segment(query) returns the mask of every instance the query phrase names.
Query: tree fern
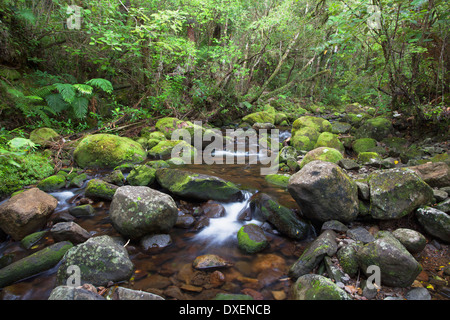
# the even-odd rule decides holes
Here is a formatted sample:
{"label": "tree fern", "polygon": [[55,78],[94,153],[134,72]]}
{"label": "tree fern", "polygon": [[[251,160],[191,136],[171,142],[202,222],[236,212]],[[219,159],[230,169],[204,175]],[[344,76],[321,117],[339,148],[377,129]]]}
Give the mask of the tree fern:
{"label": "tree fern", "polygon": [[86,84],[91,86],[99,88],[108,93],[111,94],[113,90],[113,87],[110,81],[107,80],[102,78],[95,78],[86,82]]}
{"label": "tree fern", "polygon": [[73,110],[74,114],[77,118],[83,118],[87,113],[88,109],[89,101],[86,97],[79,96],[75,98],[71,105],[72,105]]}
{"label": "tree fern", "polygon": [[65,102],[71,103],[74,101],[76,94],[74,86],[70,84],[55,83],[54,85],[58,91],[61,95]]}
{"label": "tree fern", "polygon": [[80,93],[84,95],[91,95],[93,91],[93,87],[89,85],[85,84],[74,84],[73,87]]}

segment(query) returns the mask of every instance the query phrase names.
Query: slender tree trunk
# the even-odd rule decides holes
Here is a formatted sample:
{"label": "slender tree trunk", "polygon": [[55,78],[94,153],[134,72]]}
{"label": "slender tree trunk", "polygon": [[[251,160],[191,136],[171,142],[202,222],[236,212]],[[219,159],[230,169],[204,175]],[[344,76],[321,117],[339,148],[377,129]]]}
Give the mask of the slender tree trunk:
{"label": "slender tree trunk", "polygon": [[266,80],[262,86],[255,95],[248,100],[249,103],[253,103],[257,101],[262,94],[273,79],[278,75],[292,48],[295,44],[299,36],[300,32],[298,32],[291,41],[287,47],[285,52],[278,62],[278,64],[273,72],[270,77]]}

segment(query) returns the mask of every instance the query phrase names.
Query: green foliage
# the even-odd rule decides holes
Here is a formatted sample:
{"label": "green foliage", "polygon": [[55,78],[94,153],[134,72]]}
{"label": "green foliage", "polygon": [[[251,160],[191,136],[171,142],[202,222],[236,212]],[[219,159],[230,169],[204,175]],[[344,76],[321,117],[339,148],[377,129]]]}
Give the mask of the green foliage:
{"label": "green foliage", "polygon": [[48,106],[55,115],[67,110],[72,113],[75,118],[80,119],[87,116],[90,99],[94,97],[95,93],[94,88],[99,89],[111,95],[113,88],[111,82],[105,79],[98,78],[92,79],[83,84],[56,83],[39,88],[34,91],[34,95],[45,100]]}

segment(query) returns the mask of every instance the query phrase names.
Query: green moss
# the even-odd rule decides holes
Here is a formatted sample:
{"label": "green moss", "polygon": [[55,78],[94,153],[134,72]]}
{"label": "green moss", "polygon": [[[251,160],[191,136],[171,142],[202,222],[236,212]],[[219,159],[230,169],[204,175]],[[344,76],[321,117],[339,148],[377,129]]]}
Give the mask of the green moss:
{"label": "green moss", "polygon": [[74,159],[80,167],[100,167],[113,168],[124,163],[139,163],[146,159],[146,152],[139,143],[130,139],[125,137],[121,137],[109,134],[96,134],[87,136],[80,142],[74,152]]}
{"label": "green moss", "polygon": [[302,168],[308,163],[315,160],[319,160],[329,162],[336,163],[341,159],[343,159],[343,155],[337,150],[333,148],[325,147],[321,147],[314,149],[307,153],[303,159],[300,164],[300,168]]}
{"label": "green moss", "polygon": [[64,187],[66,183],[66,178],[62,175],[56,174],[58,175],[53,175],[41,181],[37,184],[37,187],[41,190],[46,192],[55,191]]}
{"label": "green moss", "polygon": [[197,174],[176,169],[169,169],[165,168],[163,169],[158,169],[156,175],[157,180],[160,185],[175,194],[184,197],[202,200],[221,200],[225,201],[238,194],[241,191],[232,183],[213,176]]}
{"label": "green moss", "polygon": [[319,132],[331,132],[331,127],[332,129],[331,123],[327,120],[318,117],[308,116],[303,116],[295,120],[292,126],[292,132],[293,134],[298,130],[304,127],[309,127],[314,129]]}
{"label": "green moss", "polygon": [[69,241],[62,241],[51,245],[22,259],[15,262],[1,269],[0,270],[0,287],[4,287],[17,281],[31,276],[51,268],[57,264],[68,250],[74,246]]}
{"label": "green moss", "polygon": [[309,151],[313,149],[316,142],[320,134],[316,129],[309,127],[304,127],[295,131],[294,135],[291,138],[290,144],[297,150],[301,151],[299,150]]}
{"label": "green moss", "polygon": [[180,120],[179,119],[172,117],[166,117],[157,121],[155,125],[155,127],[159,132],[163,133],[166,139],[171,139],[172,134],[175,130],[180,129],[192,129],[194,126],[193,122]]}
{"label": "green moss", "polygon": [[375,139],[369,138],[360,138],[362,139],[357,139],[353,142],[352,149],[357,153],[366,152],[373,148],[375,148],[377,144],[377,142]]}
{"label": "green moss", "polygon": [[39,152],[35,152],[20,156],[14,156],[10,157],[21,166],[19,167],[10,164],[4,157],[0,157],[0,197],[8,195],[26,186],[34,184],[43,179],[53,174],[54,168],[51,159]]}
{"label": "green moss", "polygon": [[130,185],[135,186],[148,186],[154,183],[154,182],[156,178],[156,169],[149,167],[151,166],[145,165],[141,165],[136,167],[130,172],[130,173],[127,178],[127,181]]}
{"label": "green moss", "polygon": [[30,134],[30,140],[37,144],[41,146],[47,146],[52,142],[57,140],[61,137],[60,136],[57,132],[50,128],[40,128],[33,130]]}
{"label": "green moss", "polygon": [[339,139],[337,135],[329,132],[322,132],[319,136],[315,145],[314,144],[314,148],[324,147],[328,147],[333,148],[341,152],[342,154],[345,150],[344,146],[342,143]]}
{"label": "green moss", "polygon": [[270,123],[274,124],[275,122],[275,115],[276,114],[265,111],[262,111],[253,113],[247,115],[242,118],[242,122],[245,122],[251,125],[255,124],[256,123]]}
{"label": "green moss", "polygon": [[237,236],[238,240],[238,246],[244,251],[251,254],[258,252],[266,248],[269,243],[267,239],[264,235],[260,227],[255,224],[248,224],[241,227],[238,232]]}
{"label": "green moss", "polygon": [[284,188],[288,188],[287,187],[290,177],[290,175],[284,174],[270,174],[265,176],[265,180],[270,183]]}
{"label": "green moss", "polygon": [[[196,149],[188,143],[182,140],[164,140],[166,141],[161,141],[155,146],[149,150],[149,156],[157,158],[180,157],[185,158],[186,156],[191,158],[196,157],[197,153]],[[176,146],[178,151],[176,155],[174,155],[172,153]]]}
{"label": "green moss", "polygon": [[362,152],[358,154],[358,162],[365,164],[371,163],[371,161],[377,160],[381,160],[381,158],[379,154],[375,152]]}
{"label": "green moss", "polygon": [[104,199],[108,200],[112,200],[113,197],[118,187],[101,180],[97,179],[93,179],[88,182],[88,183],[86,187],[85,194],[88,197],[92,197]]}
{"label": "green moss", "polygon": [[41,239],[43,238],[43,236],[48,232],[46,231],[40,231],[33,233],[26,236],[21,240],[21,246],[26,249],[29,249]]}

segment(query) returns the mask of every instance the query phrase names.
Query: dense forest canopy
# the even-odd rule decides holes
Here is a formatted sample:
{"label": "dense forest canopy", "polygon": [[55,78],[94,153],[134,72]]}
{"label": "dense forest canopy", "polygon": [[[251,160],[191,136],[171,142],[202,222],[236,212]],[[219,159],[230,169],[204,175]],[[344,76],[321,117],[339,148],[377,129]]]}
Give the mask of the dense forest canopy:
{"label": "dense forest canopy", "polygon": [[355,103],[372,106],[381,112],[399,112],[420,121],[441,122],[448,118],[450,49],[449,26],[450,2],[443,0],[266,0],[262,1],[240,0],[108,0],[94,1],[42,0],[3,0],[0,5],[0,91],[3,98],[0,102],[1,126],[10,129],[23,125],[86,129],[126,115],[132,120],[172,114],[176,116],[212,120],[223,117],[238,117],[274,98],[287,102],[297,101],[333,106]]}

